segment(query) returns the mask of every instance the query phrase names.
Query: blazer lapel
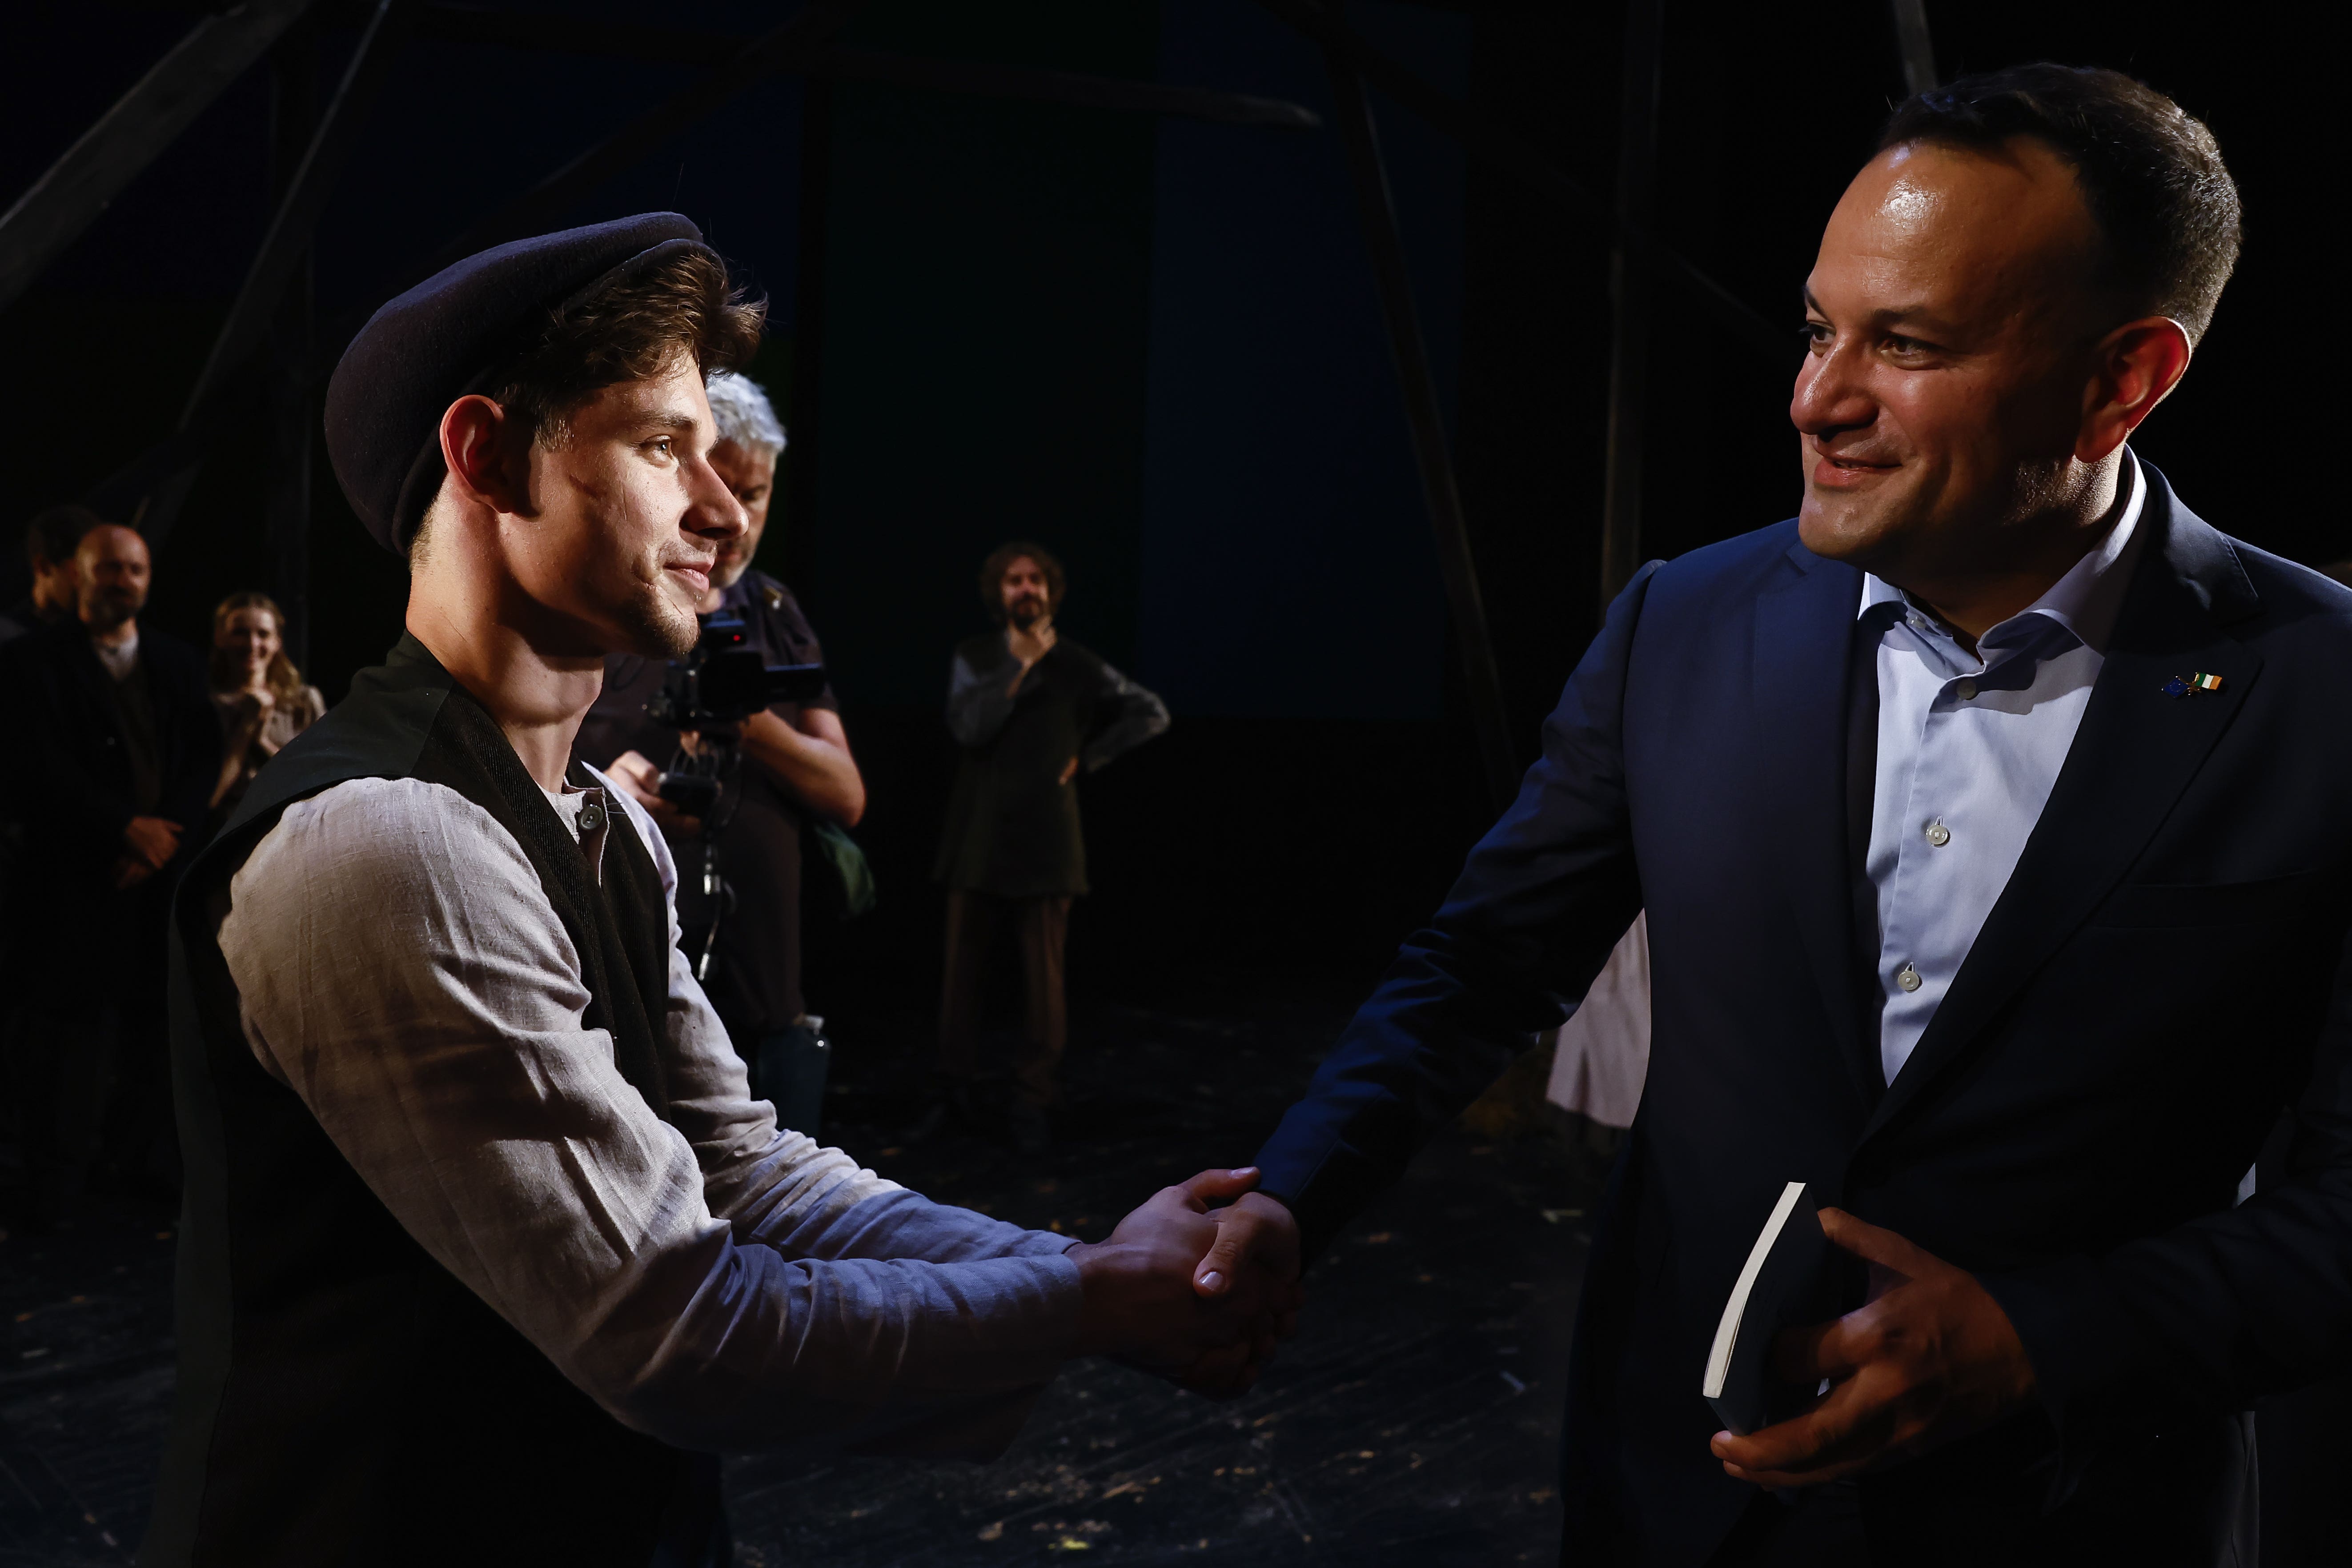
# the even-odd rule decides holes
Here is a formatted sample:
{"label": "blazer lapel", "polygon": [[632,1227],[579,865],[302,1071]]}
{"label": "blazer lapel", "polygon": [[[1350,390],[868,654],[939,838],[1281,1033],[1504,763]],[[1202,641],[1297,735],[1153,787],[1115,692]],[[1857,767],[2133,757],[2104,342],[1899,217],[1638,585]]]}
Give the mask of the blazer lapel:
{"label": "blazer lapel", "polygon": [[[1865,1140],[1887,1125],[1976,1039],[2006,1004],[2101,902],[2138,856],[2239,710],[2262,667],[2260,656],[2221,630],[2255,611],[2256,596],[2227,540],[2180,505],[2159,473],[2146,465],[2150,483],[2142,525],[2156,530],[2137,570],[2082,721],[2039,822],[1944,1000],[1864,1131]],[[2221,676],[2220,689],[2167,696],[2168,681],[2200,671]]]}
{"label": "blazer lapel", "polygon": [[1848,886],[1845,702],[1862,577],[1857,569],[1814,555],[1799,545],[1786,558],[1794,573],[1756,599],[1751,695],[1764,764],[1757,780],[1772,852],[1842,1058],[1864,1108],[1875,1099],[1881,1087],[1875,1042],[1861,1039],[1853,968],[1853,906]]}

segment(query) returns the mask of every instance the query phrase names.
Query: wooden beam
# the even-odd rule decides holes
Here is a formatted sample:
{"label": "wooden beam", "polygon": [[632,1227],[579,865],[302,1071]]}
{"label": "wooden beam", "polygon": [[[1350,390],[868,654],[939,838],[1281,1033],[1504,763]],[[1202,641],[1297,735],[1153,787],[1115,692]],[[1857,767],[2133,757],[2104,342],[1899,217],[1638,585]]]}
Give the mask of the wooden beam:
{"label": "wooden beam", "polygon": [[[269,591],[280,609],[282,650],[298,669],[310,669],[310,535],[315,399],[307,370],[314,300],[312,254],[307,247],[280,289],[268,339],[268,385],[265,396],[266,458],[259,486]],[[270,174],[271,195],[281,205],[298,186],[332,109],[320,100],[319,22],[315,16],[288,31],[273,50]],[[363,33],[359,47],[366,51],[373,41]]]}
{"label": "wooden beam", "polygon": [[[809,76],[864,80],[919,89],[1048,102],[1121,112],[1138,112],[1290,129],[1315,129],[1318,118],[1298,104],[1259,96],[982,62],[939,60],[870,49],[834,47],[813,54],[792,69]],[[543,50],[706,67],[720,66],[751,44],[749,37],[704,30],[665,28],[651,32],[639,26],[541,13],[493,11],[436,3],[419,8],[420,30],[436,38],[534,51]]]}
{"label": "wooden beam", "polygon": [[1614,205],[1617,239],[1611,262],[1612,320],[1602,521],[1601,585],[1602,614],[1640,566],[1647,363],[1652,327],[1653,268],[1647,250],[1655,212],[1659,86],[1663,42],[1664,0],[1628,0],[1622,53],[1618,182]]}
{"label": "wooden beam", "polygon": [[[237,372],[247,366],[270,332],[293,277],[308,259],[316,226],[372,107],[401,51],[406,34],[404,0],[378,0],[339,84],[290,177],[232,308],[184,405],[180,426],[184,432],[202,425],[205,407]],[[162,478],[138,510],[138,525],[154,549],[169,535],[201,458],[201,447],[194,458]]]}
{"label": "wooden beam", "polygon": [[1498,672],[1433,374],[1413,300],[1392,198],[1378,145],[1377,130],[1361,80],[1340,48],[1326,45],[1326,63],[1358,212],[1373,268],[1390,346],[1404,405],[1465,678],[1467,700],[1494,809],[1507,808],[1517,790],[1520,769],[1509,735]]}
{"label": "wooden beam", "polygon": [[1939,84],[1924,0],[1889,0],[1907,91],[1914,95],[1930,90]]}
{"label": "wooden beam", "polygon": [[786,410],[787,443],[777,480],[782,493],[782,556],[786,581],[805,585],[814,574],[818,489],[824,440],[823,409],[826,366],[825,310],[835,121],[835,88],[829,79],[813,80],[802,96],[794,308]]}
{"label": "wooden beam", "polygon": [[1319,44],[1339,49],[1366,82],[1464,144],[1466,150],[1553,199],[1584,211],[1602,226],[1613,243],[1629,237],[1643,241],[1660,274],[1679,285],[1732,336],[1782,366],[1793,368],[1796,333],[1777,327],[1671,247],[1654,244],[1648,234],[1624,234],[1607,205],[1581,184],[1552,164],[1539,151],[1486,114],[1438,89],[1412,71],[1362,42],[1318,0],[1259,0],[1270,11]]}
{"label": "wooden beam", "polygon": [[1157,84],[1019,67],[929,59],[865,49],[833,48],[817,58],[808,68],[811,74],[935,90],[1045,102],[1088,109],[1190,118],[1231,124],[1299,130],[1318,129],[1320,118],[1300,105],[1284,100],[1207,89]]}
{"label": "wooden beam", "polygon": [[49,168],[0,218],[0,309],[15,300],[54,258],[81,235],[112,200],[302,14],[310,0],[247,0],[198,23]]}
{"label": "wooden beam", "polygon": [[672,93],[550,174],[518,198],[482,219],[445,246],[407,279],[413,283],[483,249],[542,230],[605,180],[627,169],[668,139],[714,112],[762,78],[793,68],[826,47],[861,5],[864,0],[809,0],[790,19],[747,45],[720,65]]}

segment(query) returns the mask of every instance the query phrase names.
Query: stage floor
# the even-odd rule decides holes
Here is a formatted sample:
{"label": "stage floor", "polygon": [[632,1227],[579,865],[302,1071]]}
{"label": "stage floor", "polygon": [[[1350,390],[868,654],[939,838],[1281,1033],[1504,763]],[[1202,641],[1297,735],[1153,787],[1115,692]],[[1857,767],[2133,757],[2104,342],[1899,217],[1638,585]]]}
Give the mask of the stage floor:
{"label": "stage floor", "polygon": [[[1557,1561],[1556,1446],[1569,1336],[1600,1168],[1587,1150],[1553,1135],[1488,1141],[1452,1130],[1313,1268],[1299,1334],[1252,1394],[1213,1405],[1104,1362],[1076,1364],[1043,1398],[1012,1452],[992,1466],[763,1455],[729,1462],[730,1505],[742,1568],[906,1568],[1071,1560],[1131,1563],[1483,1565]],[[1095,1237],[1152,1189],[1209,1164],[1246,1161],[1345,1020],[1347,1000],[1337,994],[1180,1009],[1082,1005],[1076,1010],[1058,1144],[1048,1156],[1022,1157],[982,1130],[953,1130],[915,1147],[899,1138],[926,1020],[913,1012],[834,1020],[840,1061],[826,1137],[910,1187],[1020,1223]],[[129,1563],[151,1497],[171,1387],[171,1215],[110,1199],[63,1235],[0,1239],[0,1568]]]}

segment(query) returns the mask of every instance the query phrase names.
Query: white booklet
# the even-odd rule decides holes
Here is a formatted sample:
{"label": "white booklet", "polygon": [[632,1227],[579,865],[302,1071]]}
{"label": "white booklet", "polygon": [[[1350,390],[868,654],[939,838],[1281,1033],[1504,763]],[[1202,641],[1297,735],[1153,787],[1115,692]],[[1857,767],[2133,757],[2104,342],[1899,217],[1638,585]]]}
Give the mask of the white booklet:
{"label": "white booklet", "polygon": [[1828,1244],[1804,1182],[1787,1183],[1745,1263],[1721,1316],[1709,1354],[1702,1393],[1727,1429],[1743,1436],[1772,1423],[1777,1412],[1795,1413],[1802,1389],[1779,1384],[1771,1370],[1772,1342],[1782,1330],[1827,1316],[1819,1305],[1819,1290]]}

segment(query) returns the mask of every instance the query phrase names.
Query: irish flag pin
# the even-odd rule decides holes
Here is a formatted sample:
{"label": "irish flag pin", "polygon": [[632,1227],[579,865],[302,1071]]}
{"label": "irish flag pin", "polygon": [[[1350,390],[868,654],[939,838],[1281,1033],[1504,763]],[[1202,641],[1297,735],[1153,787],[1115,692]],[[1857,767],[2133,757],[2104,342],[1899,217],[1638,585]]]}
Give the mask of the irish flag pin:
{"label": "irish flag pin", "polygon": [[2161,689],[2164,694],[2178,698],[2195,690],[2216,691],[2221,689],[2223,679],[2220,675],[2203,672],[2196,672],[2185,679],[2177,676],[2168,680]]}

